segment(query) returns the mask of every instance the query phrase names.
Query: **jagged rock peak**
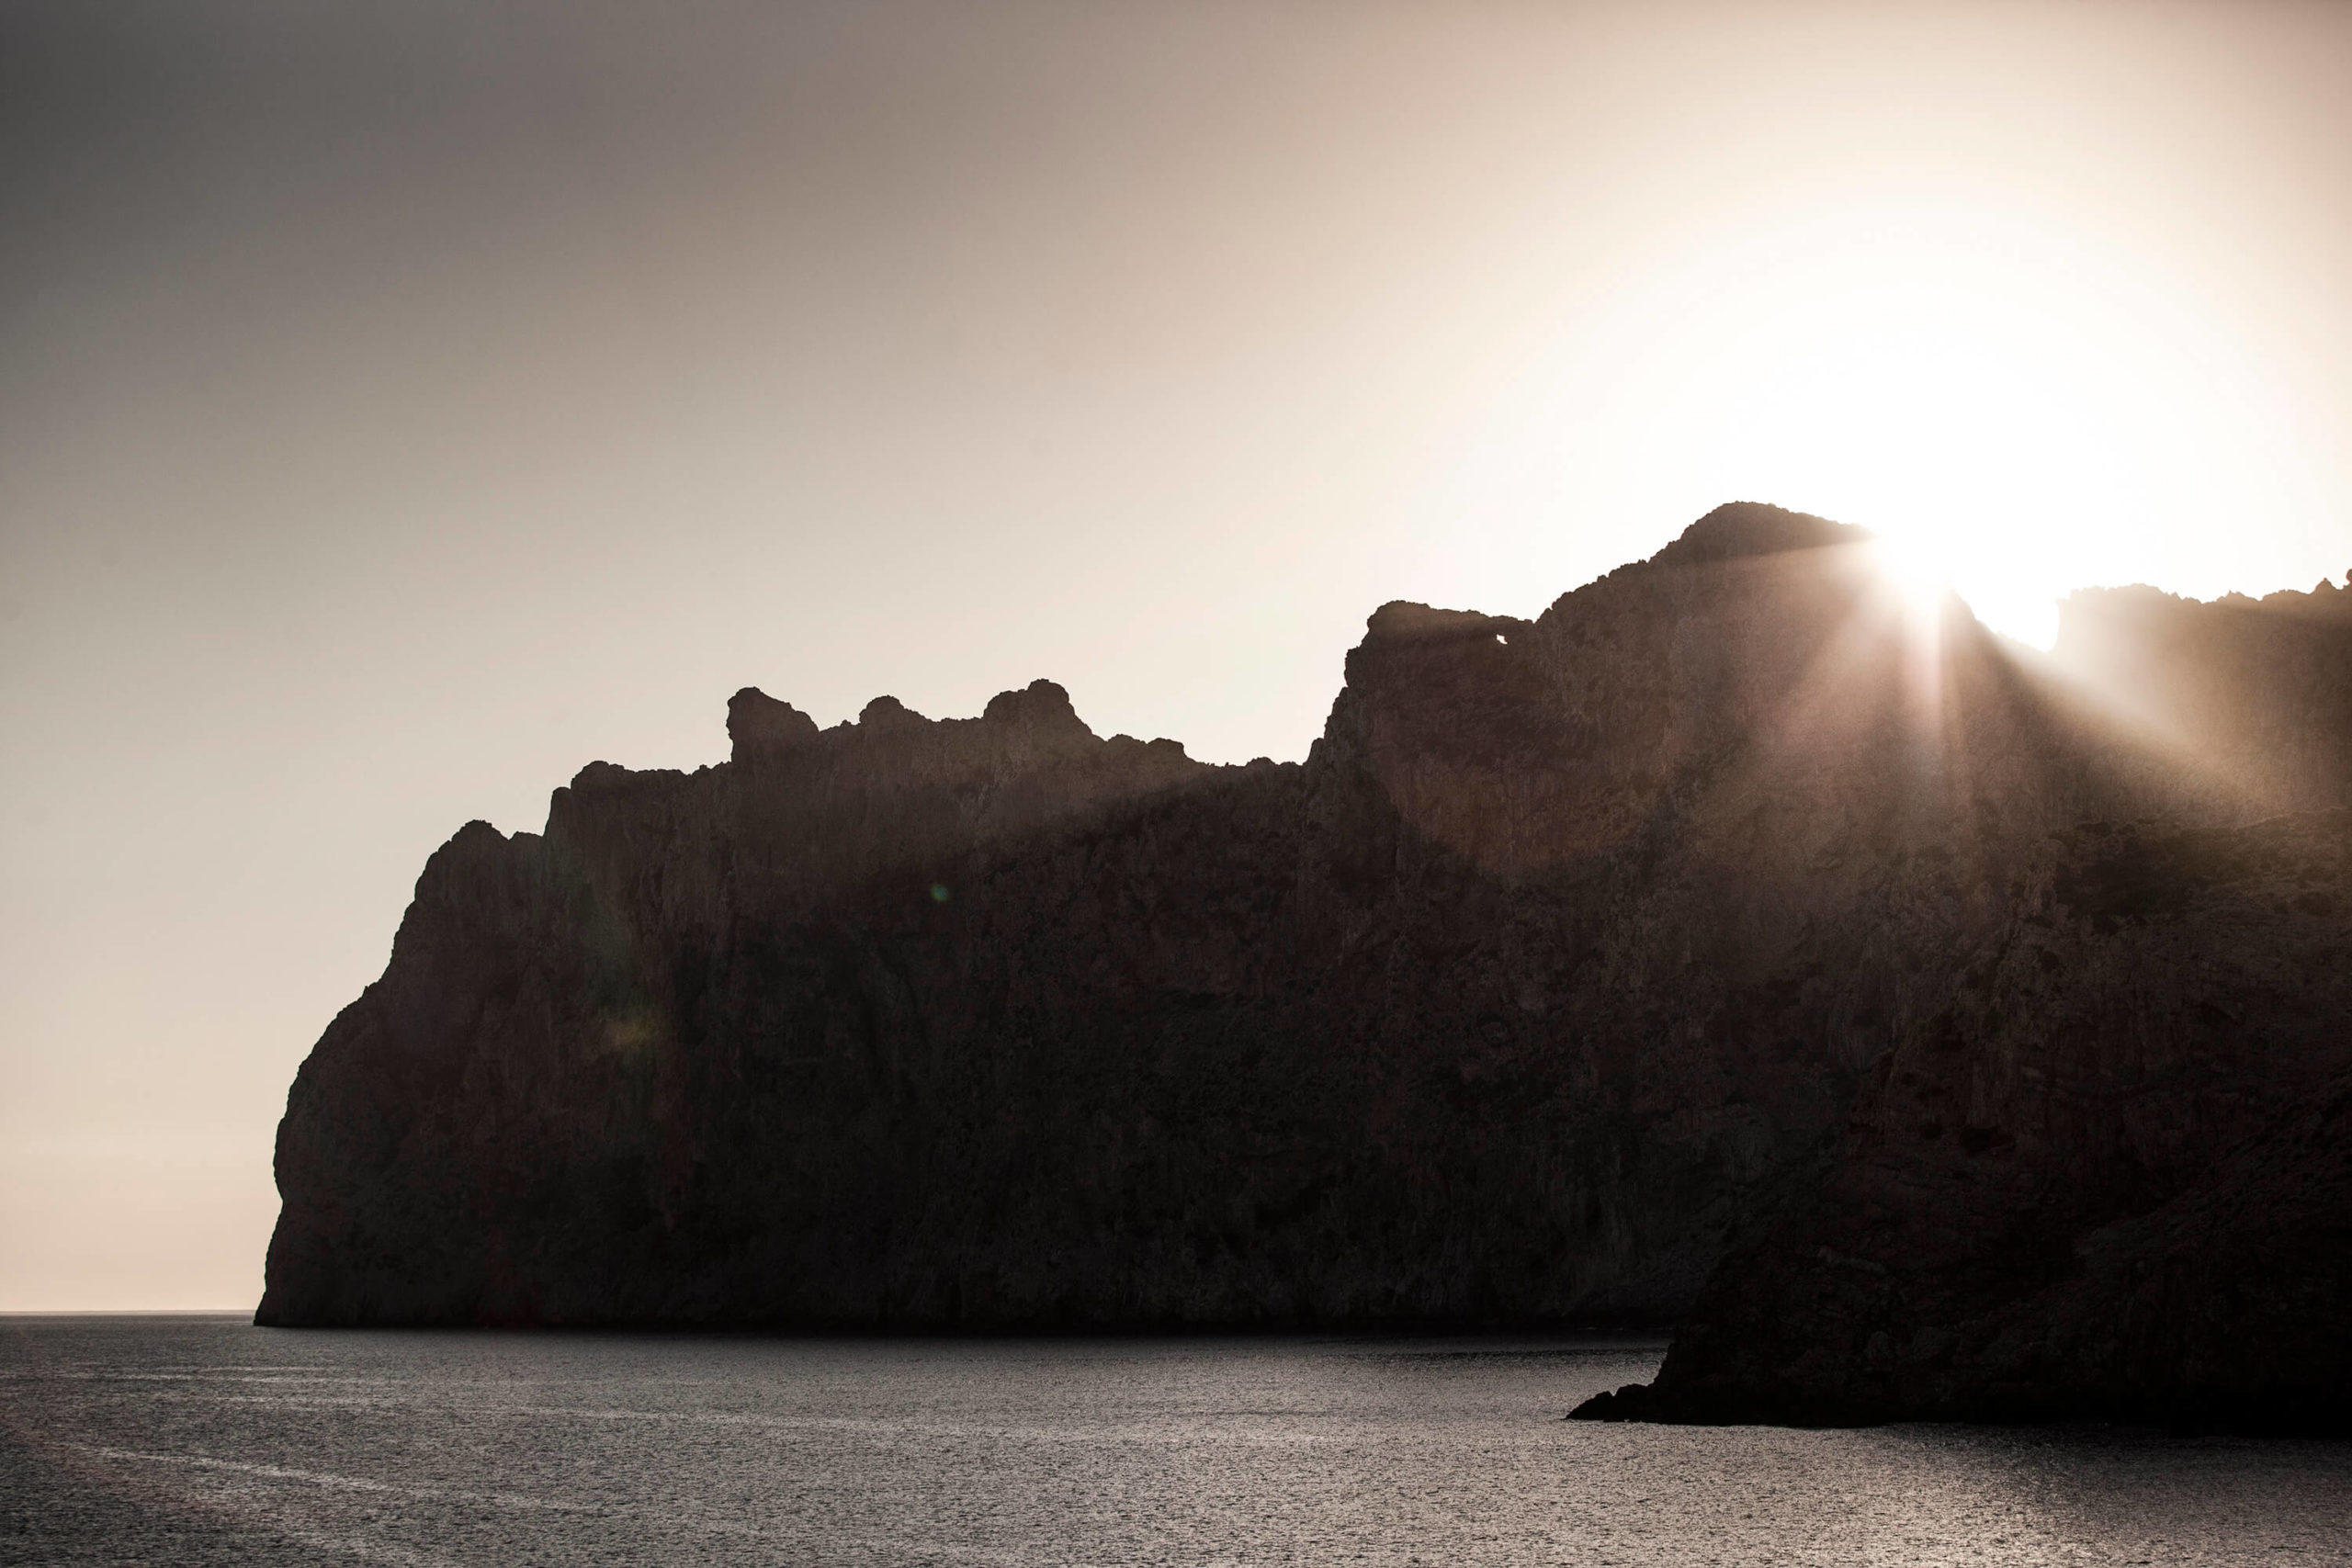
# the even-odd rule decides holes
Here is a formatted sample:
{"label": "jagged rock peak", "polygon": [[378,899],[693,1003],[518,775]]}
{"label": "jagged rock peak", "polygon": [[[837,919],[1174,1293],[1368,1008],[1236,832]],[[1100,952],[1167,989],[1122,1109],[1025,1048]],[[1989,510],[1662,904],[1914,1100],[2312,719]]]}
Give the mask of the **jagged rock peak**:
{"label": "jagged rock peak", "polygon": [[1512,617],[1491,615],[1477,612],[1442,609],[1413,602],[1393,601],[1380,606],[1367,620],[1365,644],[1439,641],[1448,641],[1460,638],[1507,637],[1529,624]]}
{"label": "jagged rock peak", "polygon": [[773,754],[814,741],[820,732],[814,720],[787,703],[770,697],[756,687],[747,686],[738,691],[729,702],[727,726],[734,757],[740,761],[752,754]]}
{"label": "jagged rock peak", "polygon": [[1765,503],[1738,502],[1722,504],[1689,526],[1680,536],[1652,558],[1657,563],[1688,565],[1866,542],[1873,536],[1868,530]]}
{"label": "jagged rock peak", "polygon": [[1058,731],[1092,738],[1092,731],[1076,713],[1067,690],[1054,682],[1039,678],[1023,690],[1000,693],[984,708],[983,717],[989,721],[1036,731]]}
{"label": "jagged rock peak", "polygon": [[922,715],[907,707],[894,696],[884,694],[874,698],[860,711],[856,723],[861,730],[876,733],[925,727],[931,722]]}

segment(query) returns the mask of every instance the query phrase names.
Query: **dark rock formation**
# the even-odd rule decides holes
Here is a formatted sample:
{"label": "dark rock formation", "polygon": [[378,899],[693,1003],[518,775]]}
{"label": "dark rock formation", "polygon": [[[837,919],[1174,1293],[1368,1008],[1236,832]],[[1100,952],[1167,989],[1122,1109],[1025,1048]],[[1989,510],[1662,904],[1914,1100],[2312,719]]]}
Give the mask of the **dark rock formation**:
{"label": "dark rock formation", "polygon": [[[1049,682],[997,697],[979,719],[929,721],[886,697],[831,731],[753,690],[729,705],[733,761],[685,775],[593,765],[556,795],[542,837],[468,826],[427,864],[385,975],[330,1026],[288,1097],[263,1322],[1068,1326],[1656,1323],[1698,1311],[1655,1398],[1688,1376],[1763,1411],[1733,1317],[1826,1247],[1874,1282],[1896,1266],[1829,1224],[1906,1224],[1913,1186],[1875,1196],[1871,1139],[1903,1135],[1952,1169],[1953,1248],[2000,1262],[1998,1161],[2072,1190],[2038,1245],[2209,1195],[2135,1237],[2225,1228],[2247,1258],[2288,1258],[2333,1209],[2271,1208],[2273,1231],[2210,1219],[2238,1140],[2324,1151],[2329,1128],[2273,1120],[2317,1106],[2335,1048],[2316,955],[2340,938],[2345,723],[2344,617],[2303,605],[2199,606],[2127,592],[2078,599],[2067,622],[2082,674],[2061,678],[1948,606],[1935,628],[1914,626],[1871,570],[1866,536],[1797,513],[1723,507],[1658,555],[1563,597],[1533,623],[1392,604],[1375,614],[1307,762],[1208,768],[1170,742],[1095,738]],[[1883,1312],[1849,1352],[1841,1391],[1917,1348]],[[1792,1412],[1878,1413],[1850,1391]]]}
{"label": "dark rock formation", "polygon": [[[2352,595],[2324,584],[2312,592],[2197,605],[2139,589],[2081,594],[2067,606],[2058,653],[2175,760],[2164,808],[2135,821],[2086,819],[2038,844],[1992,930],[1951,954],[1939,991],[1872,1065],[1841,1136],[1815,1167],[1792,1175],[1783,1206],[1735,1248],[1679,1333],[1657,1382],[1590,1401],[1580,1416],[1713,1422],[2104,1417],[2290,1431],[2352,1430]],[[2153,754],[2113,748],[2099,761],[2146,780]]]}

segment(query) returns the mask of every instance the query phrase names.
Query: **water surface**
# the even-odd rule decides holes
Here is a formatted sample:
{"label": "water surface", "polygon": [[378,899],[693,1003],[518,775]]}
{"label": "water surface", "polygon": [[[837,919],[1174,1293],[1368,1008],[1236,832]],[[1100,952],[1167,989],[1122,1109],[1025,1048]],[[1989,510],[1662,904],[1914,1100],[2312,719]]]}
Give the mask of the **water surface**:
{"label": "water surface", "polygon": [[964,1341],[262,1330],[229,1317],[0,1317],[0,1563],[230,1564],[1620,1564],[2352,1563],[2352,1443],[2172,1438],[2144,1431],[1895,1427],[1856,1432],[1564,1424],[1561,1414],[1590,1393],[1649,1376],[1664,1349],[1659,1342],[1299,1338]]}

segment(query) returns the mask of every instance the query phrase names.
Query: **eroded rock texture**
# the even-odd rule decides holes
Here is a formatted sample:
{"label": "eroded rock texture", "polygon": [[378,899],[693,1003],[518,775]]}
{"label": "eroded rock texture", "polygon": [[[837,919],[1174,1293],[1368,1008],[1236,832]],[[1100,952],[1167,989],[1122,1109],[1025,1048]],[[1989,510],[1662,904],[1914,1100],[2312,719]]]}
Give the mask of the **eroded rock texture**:
{"label": "eroded rock texture", "polygon": [[[277,1323],[533,1322],[974,1327],[1668,1322],[1700,1305],[1668,1383],[1763,1282],[1825,1248],[1868,1262],[1804,1280],[1891,1279],[1868,1237],[1812,1240],[1804,1226],[1945,1201],[1967,1212],[1952,1247],[2008,1256],[1982,1218],[2024,1187],[1973,1173],[2062,1148],[2041,1190],[2093,1174],[2051,1234],[2154,1213],[2214,1180],[2239,1139],[2329,1136],[2266,1130],[2321,1104],[2342,1002],[2314,965],[2345,931],[2340,900],[2346,643],[2335,592],[2241,608],[2119,594],[2078,600],[2068,628],[2086,650],[2064,680],[1985,634],[1955,604],[1924,628],[1882,584],[1858,532],[1769,507],[1732,506],[1528,622],[1391,604],[1375,614],[1306,763],[1204,767],[1171,743],[1096,739],[1048,682],[998,697],[978,720],[931,722],[885,697],[831,731],[750,690],[729,705],[733,761],[687,775],[593,765],[556,796],[542,837],[468,826],[427,864],[384,976],[335,1021],[298,1077],[278,1140],[281,1215],[260,1318]],[[1891,1199],[1853,1189],[1896,1133],[1957,1187],[1888,1177]],[[1859,1376],[1926,1341],[1887,1316],[1841,1355]]]}
{"label": "eroded rock texture", "polygon": [[1680,1330],[1657,1382],[1591,1401],[1584,1416],[1710,1422],[2098,1417],[2300,1431],[2352,1429],[2352,594],[2324,584],[2312,592],[2198,605],[2141,589],[2082,593],[2066,606],[2060,660],[2150,745],[2095,749],[2098,767],[2133,782],[2140,811],[2090,813],[2030,847],[1991,927],[1953,947],[1930,992],[1865,1075],[1843,1132],[1815,1164],[1791,1172],[1783,1203],[1735,1247]]}

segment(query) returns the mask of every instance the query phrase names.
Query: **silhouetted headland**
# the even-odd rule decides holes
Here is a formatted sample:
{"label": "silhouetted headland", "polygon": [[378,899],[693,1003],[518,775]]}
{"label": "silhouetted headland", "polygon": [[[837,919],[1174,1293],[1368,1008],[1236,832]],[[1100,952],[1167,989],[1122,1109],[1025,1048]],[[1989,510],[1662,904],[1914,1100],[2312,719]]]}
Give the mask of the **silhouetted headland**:
{"label": "silhouetted headland", "polygon": [[752,689],[729,704],[732,761],[687,773],[591,765],[555,795],[541,836],[469,824],[426,864],[384,976],[337,1017],[297,1077],[277,1146],[281,1213],[257,1320],[269,1324],[523,1324],[963,1329],[1680,1325],[1661,1377],[1581,1413],[1700,1421],[2101,1416],[2306,1427],[2345,1424],[2352,1353],[2352,594],[2332,588],[2201,605],[2138,588],[2076,594],[2052,657],[2006,644],[1950,601],[1924,619],[1878,577],[1866,534],[1779,508],[1736,503],[1527,621],[1392,603],[1373,614],[1321,737],[1303,764],[1203,765],[1170,741],[1096,737],[1050,682],[995,697],[978,719],[932,721],[883,696],[832,729]]}

